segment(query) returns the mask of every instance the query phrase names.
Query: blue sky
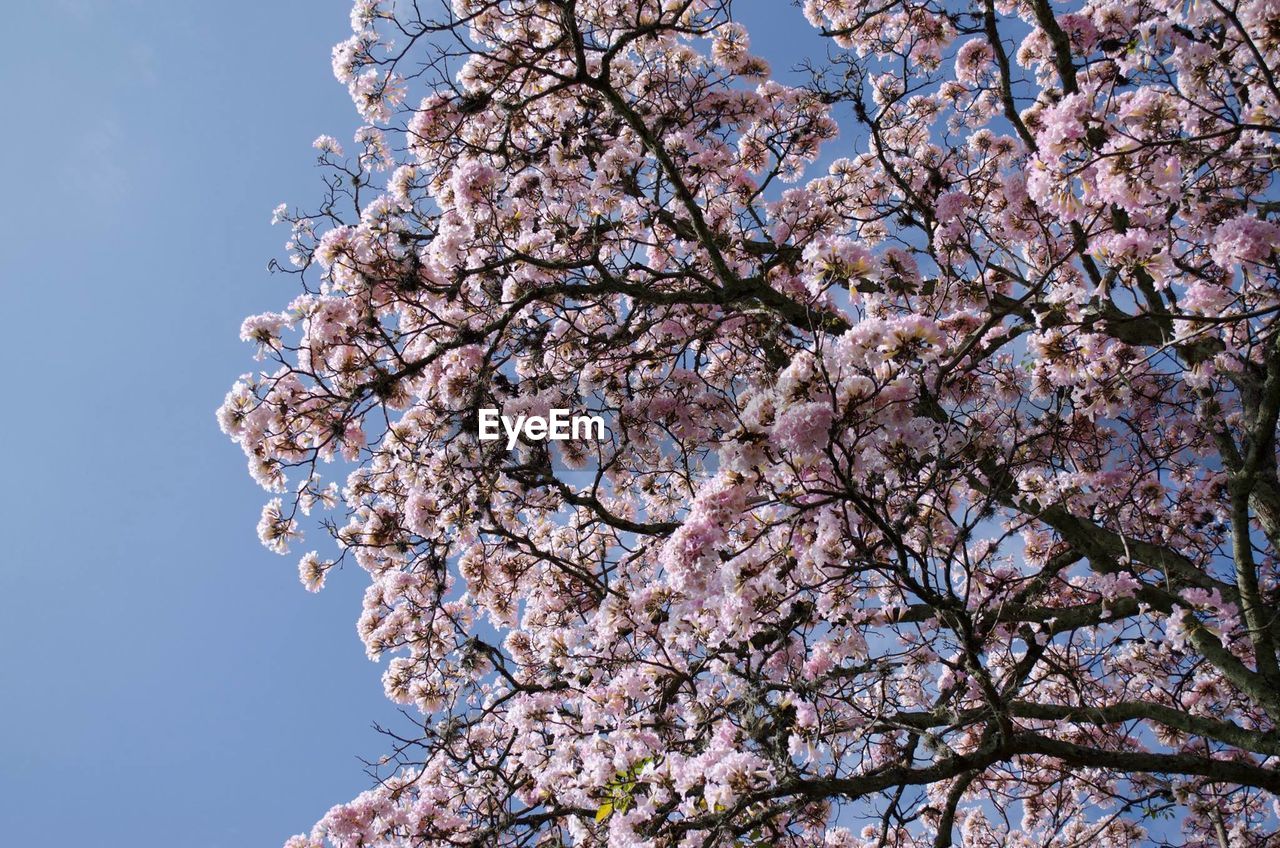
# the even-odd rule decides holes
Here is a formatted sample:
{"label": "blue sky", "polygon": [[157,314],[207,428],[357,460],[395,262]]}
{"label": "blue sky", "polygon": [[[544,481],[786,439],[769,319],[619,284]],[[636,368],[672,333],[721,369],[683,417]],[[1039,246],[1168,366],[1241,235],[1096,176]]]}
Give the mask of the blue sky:
{"label": "blue sky", "polygon": [[260,547],[254,529],[263,497],[245,474],[242,456],[218,431],[213,413],[235,376],[253,365],[250,349],[236,338],[242,316],[286,303],[296,282],[265,272],[288,232],[268,226],[272,207],[284,200],[307,203],[318,195],[311,140],[322,131],[348,137],[356,122],[346,91],[330,76],[329,47],[348,32],[346,2],[225,2],[53,0],[5,5],[6,50],[1,53],[5,201],[0,207],[0,343],[5,379],[0,435],[5,470],[0,499],[0,843],[17,846],[275,846],[368,785],[356,755],[376,756],[383,748],[370,722],[396,718],[354,632],[362,581],[349,571],[318,597],[301,591],[292,562]]}
{"label": "blue sky", "polygon": [[[384,748],[370,722],[398,720],[354,632],[363,580],[357,572],[342,573],[317,597],[300,589],[292,561],[260,547],[254,531],[263,496],[246,475],[241,454],[218,431],[212,413],[237,374],[252,368],[251,350],[236,338],[244,315],[282,306],[294,292],[294,280],[265,272],[288,233],[268,225],[271,209],[282,200],[306,205],[319,196],[311,140],[324,132],[346,141],[357,124],[349,99],[329,71],[329,48],[348,33],[346,1],[47,0],[5,6],[6,49],[0,52],[4,201],[0,206],[0,352],[4,377],[0,437],[5,473],[0,502],[0,842],[7,845],[205,848],[278,844],[368,785],[357,756],[376,757]],[[778,0],[742,4],[755,20],[781,15],[755,36],[767,56],[808,30],[796,11]]]}

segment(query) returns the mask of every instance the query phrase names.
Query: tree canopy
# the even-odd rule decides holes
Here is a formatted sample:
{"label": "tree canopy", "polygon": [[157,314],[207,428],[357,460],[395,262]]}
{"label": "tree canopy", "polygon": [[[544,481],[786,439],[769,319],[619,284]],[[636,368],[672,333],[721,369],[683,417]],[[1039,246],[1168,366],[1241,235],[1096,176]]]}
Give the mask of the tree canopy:
{"label": "tree canopy", "polygon": [[[338,564],[356,563],[369,577],[358,633],[412,722],[392,730],[375,786],[288,843],[290,848],[380,846],[993,846],[1272,846],[1280,828],[1280,574],[1278,214],[1280,11],[1278,0],[810,0],[769,14],[805,16],[827,48],[784,75],[756,56],[729,0],[359,0],[332,63],[364,121],[349,155],[328,135],[317,140],[326,186],[313,212],[280,207],[301,292],[285,309],[245,320],[263,365],[234,384],[218,417],[271,497],[258,528],[265,545],[285,553],[310,523],[333,539],[300,559],[301,580],[315,591]],[[605,420],[605,437],[564,441],[478,439],[480,409],[533,416],[564,408]]]}

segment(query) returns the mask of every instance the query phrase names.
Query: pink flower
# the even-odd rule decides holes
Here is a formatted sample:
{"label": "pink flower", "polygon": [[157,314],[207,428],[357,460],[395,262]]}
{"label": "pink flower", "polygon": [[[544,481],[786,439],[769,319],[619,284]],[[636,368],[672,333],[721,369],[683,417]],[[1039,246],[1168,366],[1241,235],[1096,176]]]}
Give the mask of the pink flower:
{"label": "pink flower", "polygon": [[1215,230],[1209,255],[1219,267],[1229,271],[1238,265],[1258,263],[1270,260],[1274,251],[1280,244],[1280,225],[1249,215],[1240,215],[1223,223]]}
{"label": "pink flower", "polygon": [[1035,137],[1042,149],[1053,155],[1059,155],[1069,150],[1075,142],[1085,138],[1085,120],[1091,113],[1088,99],[1082,94],[1076,93],[1067,96],[1057,103],[1043,110],[1040,116],[1042,128]]}
{"label": "pink flower", "polygon": [[455,204],[464,214],[487,197],[489,191],[494,185],[497,173],[491,166],[475,160],[466,160],[454,169],[450,182],[454,195]]}
{"label": "pink flower", "polygon": [[311,592],[317,592],[324,587],[326,575],[334,563],[322,561],[316,551],[311,551],[302,557],[299,563],[299,579],[307,590]]}
{"label": "pink flower", "polygon": [[955,65],[956,76],[959,81],[971,84],[976,83],[986,70],[991,66],[994,59],[994,53],[986,38],[975,38],[964,43],[956,54]]}
{"label": "pink flower", "polygon": [[331,154],[335,156],[342,156],[344,151],[340,143],[330,135],[322,135],[313,140],[312,147],[324,154]]}
{"label": "pink flower", "polygon": [[833,418],[833,413],[829,402],[810,402],[792,406],[783,411],[778,417],[772,429],[771,437],[773,442],[784,450],[801,454],[808,454],[818,449],[829,441],[829,433]]}
{"label": "pink flower", "polygon": [[940,195],[935,202],[934,213],[938,221],[942,223],[947,223],[959,217],[972,201],[969,195],[961,191],[952,191]]}
{"label": "pink flower", "polygon": [[284,512],[282,498],[272,498],[263,508],[258,526],[258,535],[261,542],[267,547],[277,553],[283,554],[288,552],[289,541],[302,536],[298,528],[296,519]]}

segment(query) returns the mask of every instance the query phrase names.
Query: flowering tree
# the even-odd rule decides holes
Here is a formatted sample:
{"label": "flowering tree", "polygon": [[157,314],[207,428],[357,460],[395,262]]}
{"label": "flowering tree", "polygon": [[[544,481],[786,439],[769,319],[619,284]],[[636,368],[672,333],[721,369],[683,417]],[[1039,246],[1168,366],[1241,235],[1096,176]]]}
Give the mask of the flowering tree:
{"label": "flowering tree", "polygon": [[[314,215],[280,209],[304,291],[283,311],[248,318],[242,331],[268,365],[235,383],[218,415],[272,498],[258,527],[264,543],[283,554],[311,508],[324,508],[335,552],[302,557],[301,578],[314,591],[338,563],[355,562],[370,575],[359,630],[372,659],[387,654],[386,694],[421,714],[413,733],[397,732],[374,789],[333,810],[289,847],[340,846],[1257,846],[1277,844],[1280,782],[1280,504],[1276,436],[1280,397],[1280,202],[1280,4],[1275,0],[1089,0],[1067,13],[1042,0],[806,0],[803,13],[831,48],[798,87],[774,80],[725,0],[359,0],[333,62],[365,121],[350,157],[329,136],[317,140],[329,190]],[[496,408],[511,416],[567,408],[607,421],[602,440],[479,440],[478,411]]]}

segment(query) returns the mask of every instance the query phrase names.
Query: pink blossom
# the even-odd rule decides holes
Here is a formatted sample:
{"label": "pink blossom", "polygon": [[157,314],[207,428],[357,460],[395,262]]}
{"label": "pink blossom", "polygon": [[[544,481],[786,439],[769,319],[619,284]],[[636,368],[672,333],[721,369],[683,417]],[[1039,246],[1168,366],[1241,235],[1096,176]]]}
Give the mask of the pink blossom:
{"label": "pink blossom", "polygon": [[1280,242],[1280,225],[1248,215],[1243,215],[1230,219],[1215,230],[1210,255],[1218,266],[1229,270],[1241,264],[1251,264],[1269,261]]}
{"label": "pink blossom", "polygon": [[784,410],[779,416],[772,429],[771,439],[782,449],[803,454],[817,450],[827,442],[833,418],[832,410],[829,403],[812,402],[797,405]]}
{"label": "pink blossom", "polygon": [[958,80],[962,82],[971,84],[977,82],[983,73],[987,71],[994,59],[994,53],[987,41],[981,38],[976,38],[965,42],[957,52],[955,62],[955,73]]}

